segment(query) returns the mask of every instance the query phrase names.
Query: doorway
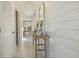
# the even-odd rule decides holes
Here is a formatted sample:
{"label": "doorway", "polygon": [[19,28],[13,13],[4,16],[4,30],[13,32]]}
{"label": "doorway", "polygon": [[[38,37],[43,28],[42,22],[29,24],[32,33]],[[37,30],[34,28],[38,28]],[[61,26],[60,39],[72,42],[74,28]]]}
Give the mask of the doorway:
{"label": "doorway", "polygon": [[[16,13],[16,58],[33,58],[34,56],[34,52],[32,44],[32,21],[31,20],[27,20],[27,17],[26,20],[23,20],[18,17],[20,17],[19,12],[20,11],[15,11]],[[21,36],[22,34],[22,38],[18,38]],[[20,28],[19,29],[19,27],[20,27]]]}

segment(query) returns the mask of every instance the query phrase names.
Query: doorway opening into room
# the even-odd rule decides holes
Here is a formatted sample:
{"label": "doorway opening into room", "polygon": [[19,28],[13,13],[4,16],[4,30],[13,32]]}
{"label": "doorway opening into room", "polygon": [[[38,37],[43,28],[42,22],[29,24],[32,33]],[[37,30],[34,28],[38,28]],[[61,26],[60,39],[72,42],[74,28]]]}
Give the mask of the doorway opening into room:
{"label": "doorway opening into room", "polygon": [[34,52],[32,44],[32,20],[29,16],[29,19],[25,18],[27,19],[19,19],[20,16],[18,15],[18,11],[16,11],[16,57],[19,58],[33,58],[34,56]]}

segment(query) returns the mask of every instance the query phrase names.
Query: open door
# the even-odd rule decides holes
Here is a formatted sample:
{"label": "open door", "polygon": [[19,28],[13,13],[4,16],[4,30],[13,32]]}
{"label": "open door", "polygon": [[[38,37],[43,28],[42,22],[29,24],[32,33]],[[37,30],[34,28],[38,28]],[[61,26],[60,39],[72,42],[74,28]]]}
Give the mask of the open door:
{"label": "open door", "polygon": [[[16,36],[15,23],[15,16],[14,9],[13,5],[9,2],[4,1],[6,2],[4,2],[3,0],[2,5],[0,5],[1,10],[3,11],[1,12],[0,13],[2,19],[0,19],[1,20],[0,23],[1,27],[0,25],[1,29],[0,34],[0,43],[1,41],[0,45],[1,47],[0,48],[1,52],[0,53],[0,57],[5,57],[3,58],[7,57],[5,58],[10,57],[14,57],[16,52],[16,47],[15,43],[16,45],[15,41],[16,42],[15,38],[16,40]],[[3,8],[1,8],[1,7],[2,7]]]}
{"label": "open door", "polygon": [[18,45],[18,11],[15,11],[16,15],[16,45]]}

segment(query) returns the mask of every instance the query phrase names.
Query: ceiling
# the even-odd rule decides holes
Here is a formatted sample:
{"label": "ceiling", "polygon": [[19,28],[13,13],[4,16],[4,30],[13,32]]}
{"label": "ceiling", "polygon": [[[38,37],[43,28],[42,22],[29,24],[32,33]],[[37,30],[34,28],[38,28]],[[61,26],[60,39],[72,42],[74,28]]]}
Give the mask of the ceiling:
{"label": "ceiling", "polygon": [[42,3],[44,2],[36,1],[13,1],[13,2],[15,6],[16,10],[18,10],[18,12],[22,15],[24,16],[22,17],[28,17],[32,16],[36,8],[37,10],[38,6],[39,8],[41,4]]}

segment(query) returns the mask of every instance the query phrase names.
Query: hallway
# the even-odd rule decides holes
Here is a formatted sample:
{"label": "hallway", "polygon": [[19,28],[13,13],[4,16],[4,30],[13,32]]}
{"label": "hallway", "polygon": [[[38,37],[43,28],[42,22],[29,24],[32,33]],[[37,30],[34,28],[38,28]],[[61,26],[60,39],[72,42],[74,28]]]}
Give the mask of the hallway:
{"label": "hallway", "polygon": [[17,47],[16,54],[16,58],[33,58],[34,56],[34,48],[32,43],[33,42],[29,40],[33,40],[32,39],[31,35],[29,35],[27,34],[22,40],[21,45],[18,45]]}
{"label": "hallway", "polygon": [[0,58],[79,58],[79,1],[47,1],[0,1]]}

